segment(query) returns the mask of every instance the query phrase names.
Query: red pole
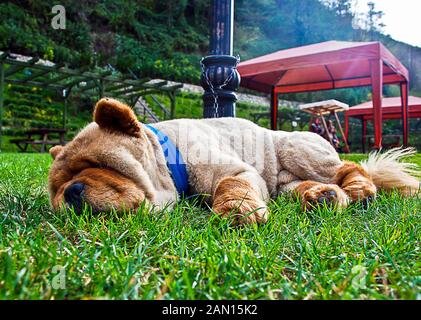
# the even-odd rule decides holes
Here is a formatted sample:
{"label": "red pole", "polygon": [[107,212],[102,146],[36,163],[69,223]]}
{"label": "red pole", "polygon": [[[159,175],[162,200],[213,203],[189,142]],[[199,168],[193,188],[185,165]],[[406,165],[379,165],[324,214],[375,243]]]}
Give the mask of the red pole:
{"label": "red pole", "polygon": [[380,149],[382,145],[382,109],[382,98],[383,76],[383,63],[381,59],[370,60],[371,72],[372,98],[373,104],[373,112],[374,136],[375,140],[374,147],[376,149]]}
{"label": "red pole", "polygon": [[402,106],[402,122],[403,140],[403,144],[406,148],[408,145],[409,126],[408,117],[409,107],[408,103],[409,95],[409,89],[408,82],[401,82],[400,87],[401,98]]}
{"label": "red pole", "polygon": [[277,130],[277,125],[278,103],[278,99],[276,89],[276,87],[273,87],[271,93],[271,129],[273,130]]}
{"label": "red pole", "polygon": [[366,139],[367,131],[367,120],[364,118],[362,118],[362,150],[364,154],[365,152]]}
{"label": "red pole", "polygon": [[345,111],[344,117],[345,123],[345,133],[346,141],[350,142],[349,141],[349,118],[348,111]]}

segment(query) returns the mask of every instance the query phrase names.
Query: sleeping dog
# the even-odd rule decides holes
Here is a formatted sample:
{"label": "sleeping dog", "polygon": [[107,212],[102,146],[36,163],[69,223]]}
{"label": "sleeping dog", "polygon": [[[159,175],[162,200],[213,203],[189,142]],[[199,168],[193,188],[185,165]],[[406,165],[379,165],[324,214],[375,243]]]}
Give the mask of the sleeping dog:
{"label": "sleeping dog", "polygon": [[372,200],[379,189],[396,189],[405,195],[413,195],[418,192],[420,182],[415,176],[420,173],[411,165],[398,160],[414,151],[407,149],[396,149],[383,154],[372,154],[367,161],[360,164],[341,160],[332,146],[324,139],[314,133],[273,131],[258,126],[248,120],[233,118],[201,119],[181,119],[166,121],[147,126],[140,123],[130,107],[112,98],[102,98],[95,106],[94,121],[86,127],[66,146],[57,146],[49,149],[54,161],[49,173],[49,189],[51,205],[55,209],[70,207],[80,213],[87,204],[96,212],[116,210],[136,209],[144,201],[159,208],[176,203],[181,196],[196,194],[204,195],[215,213],[224,217],[231,216],[236,223],[266,222],[269,214],[267,202],[282,193],[291,192],[299,196],[304,210],[325,204],[343,208],[354,202]]}

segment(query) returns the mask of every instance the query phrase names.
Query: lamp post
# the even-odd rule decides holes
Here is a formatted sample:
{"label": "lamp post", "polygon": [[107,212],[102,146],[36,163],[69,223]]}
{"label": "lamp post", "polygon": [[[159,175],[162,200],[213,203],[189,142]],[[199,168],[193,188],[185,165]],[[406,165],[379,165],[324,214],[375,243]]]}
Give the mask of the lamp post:
{"label": "lamp post", "polygon": [[201,84],[205,91],[203,96],[204,110],[203,114],[204,118],[231,117],[235,117],[235,103],[237,99],[235,92],[239,86],[240,82],[240,76],[236,68],[239,59],[233,56],[233,33],[234,11],[234,0],[212,0],[210,27],[211,34],[210,41],[210,50],[209,55],[203,58],[201,62],[202,71],[201,76]]}

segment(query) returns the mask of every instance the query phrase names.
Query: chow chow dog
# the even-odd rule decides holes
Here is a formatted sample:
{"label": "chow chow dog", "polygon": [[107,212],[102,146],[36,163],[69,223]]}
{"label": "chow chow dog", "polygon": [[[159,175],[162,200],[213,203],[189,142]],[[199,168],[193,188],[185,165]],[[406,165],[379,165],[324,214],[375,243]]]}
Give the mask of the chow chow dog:
{"label": "chow chow dog", "polygon": [[[203,119],[199,120],[183,119],[165,121],[148,126],[140,123],[131,108],[119,101],[109,98],[102,98],[95,106],[92,122],[65,146],[55,146],[49,150],[54,159],[49,175],[49,189],[51,204],[54,209],[72,207],[77,212],[81,212],[86,204],[95,212],[135,209],[144,201],[158,208],[174,205],[181,195],[203,194],[215,213],[224,217],[231,216],[236,223],[265,223],[269,215],[267,202],[286,192],[298,195],[304,211],[319,205],[328,205],[343,208],[354,202],[367,202],[374,198],[379,189],[389,190],[396,189],[405,195],[413,195],[418,192],[420,183],[416,176],[420,174],[413,165],[398,160],[414,151],[407,149],[395,149],[385,153],[371,154],[368,160],[359,164],[347,161],[341,161],[336,151],[326,140],[314,133],[271,131],[244,119],[232,118]],[[177,154],[171,161],[168,154]],[[181,191],[179,185],[184,183]]]}

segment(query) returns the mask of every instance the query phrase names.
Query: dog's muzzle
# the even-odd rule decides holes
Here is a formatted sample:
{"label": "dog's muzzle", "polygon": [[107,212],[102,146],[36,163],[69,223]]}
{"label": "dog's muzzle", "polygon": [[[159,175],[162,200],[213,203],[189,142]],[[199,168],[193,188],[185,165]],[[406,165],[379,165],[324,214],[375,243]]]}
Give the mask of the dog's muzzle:
{"label": "dog's muzzle", "polygon": [[67,204],[71,207],[73,207],[74,211],[79,214],[81,213],[83,206],[83,197],[85,186],[83,183],[75,183],[66,188],[64,192],[64,198]]}

